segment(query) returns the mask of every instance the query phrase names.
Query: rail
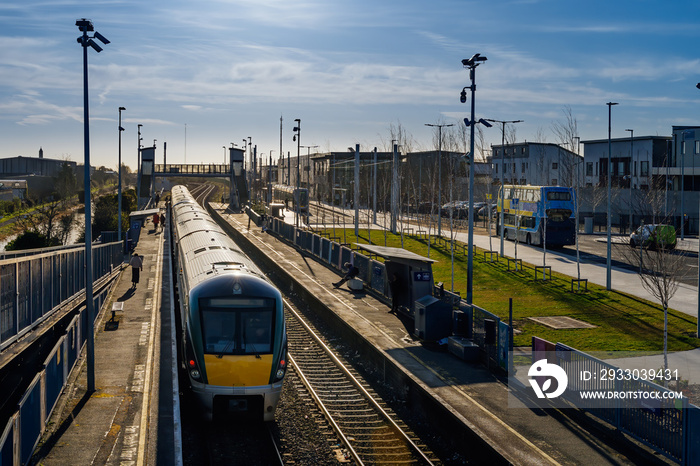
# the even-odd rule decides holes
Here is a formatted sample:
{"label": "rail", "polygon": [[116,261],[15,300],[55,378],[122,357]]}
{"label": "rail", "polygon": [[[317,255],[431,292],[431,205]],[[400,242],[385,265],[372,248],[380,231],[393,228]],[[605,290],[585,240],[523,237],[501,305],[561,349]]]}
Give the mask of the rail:
{"label": "rail", "polygon": [[[287,310],[288,333],[290,344],[289,359],[308,391],[348,450],[356,464],[401,463],[419,462],[423,464],[433,465],[433,461],[413,440],[408,432],[393,419],[391,414],[380,405],[372,395],[297,312],[289,303],[285,302]],[[301,349],[298,354],[294,351],[297,347]]]}

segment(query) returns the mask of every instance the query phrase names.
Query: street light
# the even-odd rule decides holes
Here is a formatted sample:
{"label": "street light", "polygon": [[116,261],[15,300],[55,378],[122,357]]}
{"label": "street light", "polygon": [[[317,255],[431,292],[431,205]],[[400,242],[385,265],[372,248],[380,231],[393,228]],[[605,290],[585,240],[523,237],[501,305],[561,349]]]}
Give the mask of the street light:
{"label": "street light", "polygon": [[624,130],[630,132],[630,154],[629,177],[629,219],[629,223],[630,233],[632,232],[633,224],[632,201],[632,193],[633,171],[633,161],[634,157],[633,152],[633,129],[626,129]]}
{"label": "street light", "polygon": [[611,188],[612,166],[611,141],[611,107],[619,104],[615,102],[609,102],[605,104],[608,106],[608,153],[607,188],[607,250],[606,273],[606,289],[611,292]]}
{"label": "street light", "polygon": [[141,150],[142,146],[141,143],[142,139],[141,136],[141,132],[142,124],[138,124],[137,127],[137,207],[138,209],[138,204],[140,197],[141,173]]}
{"label": "street light", "polygon": [[119,114],[118,137],[118,241],[122,242],[122,189],[121,148],[121,133],[125,130],[121,125],[122,120],[121,116],[121,112],[127,109],[124,107],[118,107]]}
{"label": "street light", "polygon": [[300,129],[301,131],[300,119],[295,119],[296,125],[293,129],[294,135],[292,140],[297,142],[297,153],[296,186],[295,207],[295,225],[298,230],[299,227],[299,201],[300,193],[299,195],[300,181],[299,163],[300,155]]}
{"label": "street light", "polygon": [[[438,170],[438,179],[437,183],[438,189],[438,236],[441,236],[441,180],[442,182],[441,173],[441,145],[442,139],[441,135],[443,127],[451,127],[455,124],[425,124],[425,126],[434,127],[438,128],[439,137]],[[454,205],[449,208],[453,209]]]}
{"label": "street light", "polygon": [[505,145],[505,124],[513,124],[523,122],[523,120],[516,120],[506,121],[491,119],[486,119],[486,121],[502,124],[502,135],[501,158],[501,179],[500,188],[501,194],[500,231],[500,256],[504,257],[504,189],[503,189],[505,178],[504,179],[505,167],[504,161]]}
{"label": "street light", "polygon": [[[471,86],[469,86],[471,93],[471,121],[465,118],[465,124],[470,127],[470,151],[469,155],[470,159],[469,190],[468,231],[468,266],[467,289],[467,303],[472,305],[473,271],[473,218],[474,186],[474,172],[475,168],[474,163],[475,159],[474,152],[474,128],[476,123],[475,118],[475,92],[476,88],[475,81],[475,70],[477,66],[488,59],[481,56],[478,52],[469,59],[463,59],[462,63],[464,67],[469,69],[470,73]],[[466,98],[465,86],[462,91],[461,100],[464,104]],[[491,124],[481,118],[479,122],[490,128]]]}
{"label": "street light", "polygon": [[[89,46],[99,53],[103,50],[92,38],[96,38],[105,45],[109,44],[109,40],[95,31],[91,21],[83,18],[78,20],[75,24],[83,34],[76,39],[83,49],[83,80],[84,102],[84,171],[85,201],[85,261],[86,275],[85,279],[86,291],[86,307],[88,319],[87,352],[87,391],[92,393],[95,389],[95,380],[94,329],[94,322],[95,314],[94,309],[93,286],[92,256],[91,199],[90,184],[91,186],[90,173],[89,126],[88,70],[88,54],[87,50]],[[88,36],[88,32],[94,32],[93,37]]]}
{"label": "street light", "polygon": [[307,146],[303,146],[303,145],[299,147],[307,148],[307,163],[305,169],[307,176],[307,184],[307,190],[310,194],[310,149],[312,148],[316,148],[320,147],[317,145]]}

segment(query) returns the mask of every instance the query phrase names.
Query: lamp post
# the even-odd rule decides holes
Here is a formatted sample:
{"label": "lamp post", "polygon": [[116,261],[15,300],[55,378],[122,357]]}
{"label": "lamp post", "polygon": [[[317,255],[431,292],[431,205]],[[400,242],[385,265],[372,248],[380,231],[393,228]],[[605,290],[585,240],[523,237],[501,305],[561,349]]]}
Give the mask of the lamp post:
{"label": "lamp post", "polygon": [[118,241],[122,242],[122,189],[121,146],[121,133],[125,130],[121,125],[121,112],[127,109],[124,107],[118,107],[119,115],[119,119],[118,132],[119,136],[118,141]]}
{"label": "lamp post", "polygon": [[[441,135],[443,127],[451,127],[455,124],[424,124],[425,126],[434,127],[438,128],[438,176],[437,184],[438,190],[438,236],[441,236],[441,157],[441,147],[442,137]],[[453,206],[450,207],[453,209]]]}
{"label": "lamp post", "polygon": [[312,148],[316,148],[320,147],[317,145],[307,146],[303,146],[303,145],[299,147],[307,148],[307,159],[305,168],[306,174],[306,182],[307,192],[310,193],[310,149]]}
{"label": "lamp post", "polygon": [[[475,118],[475,92],[476,88],[475,81],[475,69],[482,62],[487,61],[486,57],[481,56],[478,52],[469,59],[463,59],[462,63],[464,67],[469,69],[470,73],[471,86],[469,87],[471,91],[471,120],[465,119],[465,123],[470,127],[470,145],[469,162],[470,166],[469,181],[469,199],[468,222],[468,266],[467,289],[467,303],[472,305],[473,273],[473,229],[474,175],[474,163],[475,159],[474,154],[474,128],[476,123]],[[466,102],[466,87],[462,89],[461,100],[462,103]],[[491,124],[482,119],[479,122],[490,128]]]}
{"label": "lamp post", "polygon": [[513,124],[523,122],[523,120],[516,120],[506,121],[491,119],[484,119],[487,121],[502,124],[502,134],[501,157],[501,177],[500,190],[501,194],[500,198],[501,204],[501,209],[499,221],[500,227],[500,257],[504,256],[504,205],[504,191],[503,187],[505,178],[504,179],[505,167],[504,161],[505,145],[505,128],[506,124]]}
{"label": "lamp post", "polygon": [[[83,34],[77,39],[83,49],[83,80],[84,102],[84,165],[85,207],[85,262],[86,274],[85,278],[86,294],[86,307],[88,319],[87,352],[87,391],[92,393],[95,389],[95,379],[94,330],[94,313],[92,254],[91,244],[92,240],[91,216],[90,167],[89,122],[88,75],[88,46],[92,47],[98,53],[103,50],[92,38],[96,38],[104,44],[109,44],[110,41],[96,31],[95,32],[91,21],[83,18],[76,21],[76,25]],[[89,36],[87,32],[94,32],[93,37]]]}
{"label": "lamp post", "polygon": [[[251,172],[254,168],[252,162],[249,162],[247,170],[248,186],[248,203],[250,207],[252,204],[252,198],[253,188],[252,183],[253,179],[253,175]],[[247,142],[244,138],[244,144],[247,143],[247,152],[249,157],[253,158],[252,151],[252,137],[247,137]]]}
{"label": "lamp post", "polygon": [[142,139],[141,136],[141,132],[142,124],[138,124],[137,127],[137,186],[137,210],[138,208],[138,202],[140,198],[141,171],[141,147],[142,147],[141,143]]}
{"label": "lamp post", "polygon": [[633,152],[633,137],[634,129],[626,129],[624,130],[630,132],[630,154],[629,177],[629,218],[628,222],[631,234],[633,227],[633,214],[632,209],[633,205],[632,202],[633,164],[634,155]]}
{"label": "lamp post", "polygon": [[296,179],[296,196],[294,200],[295,202],[295,225],[298,230],[299,227],[299,199],[300,195],[298,191],[300,187],[300,175],[299,168],[300,162],[300,129],[301,131],[300,119],[295,119],[296,126],[293,129],[294,134],[293,141],[297,141],[297,156]]}
{"label": "lamp post", "polygon": [[609,102],[605,104],[608,106],[608,158],[607,181],[607,250],[606,273],[606,289],[611,292],[611,188],[612,166],[611,141],[611,107],[619,104],[615,102]]}
{"label": "lamp post", "polygon": [[[696,315],[700,316],[700,250],[699,248],[698,261],[698,301],[697,299],[698,314]],[[696,338],[700,338],[700,319],[698,319],[696,331]],[[696,84],[696,88],[700,89],[700,83]],[[700,227],[700,214],[699,216],[699,229]],[[700,229],[699,231],[699,239],[700,237]]]}

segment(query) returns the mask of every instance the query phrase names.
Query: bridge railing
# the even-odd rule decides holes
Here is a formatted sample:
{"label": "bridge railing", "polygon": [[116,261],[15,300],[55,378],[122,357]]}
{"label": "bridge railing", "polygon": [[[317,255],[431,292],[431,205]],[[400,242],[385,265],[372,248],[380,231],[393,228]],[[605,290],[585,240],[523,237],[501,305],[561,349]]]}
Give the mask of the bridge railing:
{"label": "bridge railing", "polygon": [[228,176],[231,174],[230,164],[155,164],[155,174],[159,176],[166,175],[201,175],[218,174]]}
{"label": "bridge railing", "polygon": [[[86,271],[85,264],[85,252],[83,247],[36,254],[29,256],[0,260],[0,350],[4,349],[53,313],[68,301],[75,298],[84,291]],[[93,280],[97,281],[110,273],[124,261],[123,241],[104,244],[94,244],[92,250]]]}

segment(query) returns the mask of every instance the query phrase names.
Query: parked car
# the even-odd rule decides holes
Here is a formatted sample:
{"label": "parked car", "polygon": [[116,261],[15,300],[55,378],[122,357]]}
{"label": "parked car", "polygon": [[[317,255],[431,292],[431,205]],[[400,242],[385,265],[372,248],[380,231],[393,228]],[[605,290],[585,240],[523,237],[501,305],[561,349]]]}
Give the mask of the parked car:
{"label": "parked car", "polygon": [[452,211],[453,218],[467,218],[468,212],[468,201],[454,201],[446,203],[442,206],[441,211],[441,217],[450,217],[450,211]]}
{"label": "parked car", "polygon": [[[487,217],[488,215],[489,207],[490,206],[486,205],[482,207],[478,210],[479,218],[489,218]],[[497,207],[495,204],[491,205],[491,215],[494,219],[495,218],[497,211]]]}
{"label": "parked car", "polygon": [[629,243],[631,247],[638,247],[640,244],[644,247],[668,249],[675,249],[677,242],[676,230],[672,225],[658,224],[650,224],[638,227],[630,236]]}

